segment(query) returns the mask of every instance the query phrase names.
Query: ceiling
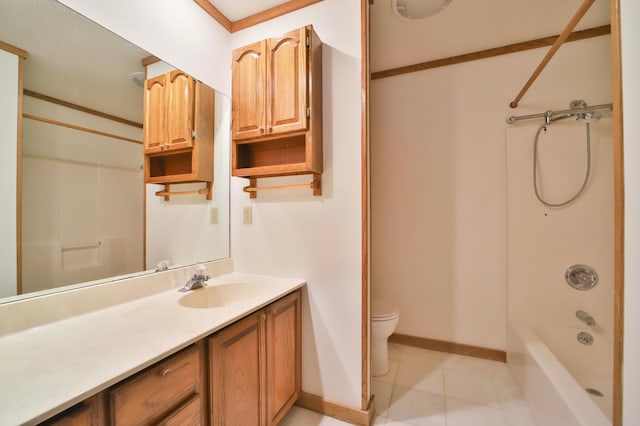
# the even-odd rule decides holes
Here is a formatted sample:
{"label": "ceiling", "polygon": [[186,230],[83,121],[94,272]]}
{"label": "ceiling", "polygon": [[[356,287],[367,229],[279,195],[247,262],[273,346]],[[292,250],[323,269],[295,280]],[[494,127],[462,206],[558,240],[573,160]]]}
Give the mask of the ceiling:
{"label": "ceiling", "polygon": [[0,40],[27,51],[28,57],[24,63],[24,88],[33,91],[140,123],[143,118],[143,89],[133,84],[129,77],[131,73],[145,71],[140,62],[148,53],[57,2],[52,0],[0,0]]}
{"label": "ceiling", "polygon": [[[143,70],[140,60],[149,54],[53,0],[1,0],[0,5],[0,40],[30,52],[25,64],[24,88],[142,123],[142,89],[132,84],[129,78],[130,73]],[[581,4],[583,0],[455,0],[443,11],[431,17],[415,21],[402,20],[392,11],[391,0],[375,0],[370,9],[370,56],[372,72],[433,60],[553,35],[559,34]],[[286,0],[208,0],[233,22],[287,2]],[[597,0],[577,26],[577,30],[609,24],[609,0]]]}
{"label": "ceiling", "polygon": [[233,22],[271,8],[288,2],[288,0],[209,0],[210,3],[231,21]]}
{"label": "ceiling", "polygon": [[[392,11],[391,0],[375,0],[370,9],[370,65],[373,72],[424,62],[559,34],[564,28],[583,2],[582,0],[455,0],[445,9],[439,13],[421,20],[408,21],[400,18]],[[609,24],[609,0],[597,0],[575,28],[580,30]]]}

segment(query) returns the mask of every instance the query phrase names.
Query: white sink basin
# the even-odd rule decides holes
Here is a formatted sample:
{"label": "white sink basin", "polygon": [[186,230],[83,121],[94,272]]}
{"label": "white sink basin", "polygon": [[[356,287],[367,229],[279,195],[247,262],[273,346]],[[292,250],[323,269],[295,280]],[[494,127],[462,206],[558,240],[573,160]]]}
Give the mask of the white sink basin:
{"label": "white sink basin", "polygon": [[186,307],[195,308],[219,308],[240,301],[249,299],[258,295],[265,290],[261,285],[245,283],[231,283],[229,284],[214,285],[190,291],[189,293],[179,299],[179,304]]}

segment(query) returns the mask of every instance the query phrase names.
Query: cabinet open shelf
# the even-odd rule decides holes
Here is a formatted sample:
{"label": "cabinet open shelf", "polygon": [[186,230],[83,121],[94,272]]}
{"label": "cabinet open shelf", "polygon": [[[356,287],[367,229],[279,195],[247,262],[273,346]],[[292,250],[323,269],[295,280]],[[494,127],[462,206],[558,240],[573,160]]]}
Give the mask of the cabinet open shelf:
{"label": "cabinet open shelf", "polygon": [[153,156],[148,157],[149,173],[149,178],[148,182],[151,182],[153,178],[157,178],[178,175],[188,175],[192,173],[192,152],[185,152],[180,154]]}
{"label": "cabinet open shelf", "polygon": [[306,159],[306,147],[304,134],[275,140],[237,144],[236,161],[236,168],[242,169],[245,168],[271,166],[300,163],[305,163]]}

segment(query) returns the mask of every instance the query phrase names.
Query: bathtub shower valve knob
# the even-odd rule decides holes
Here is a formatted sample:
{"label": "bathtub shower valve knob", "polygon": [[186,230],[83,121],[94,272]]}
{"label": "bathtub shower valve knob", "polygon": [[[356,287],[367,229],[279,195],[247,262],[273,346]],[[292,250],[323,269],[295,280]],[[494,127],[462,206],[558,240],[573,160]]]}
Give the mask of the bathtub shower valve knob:
{"label": "bathtub shower valve knob", "polygon": [[592,316],[586,312],[579,309],[576,313],[576,317],[587,324],[587,325],[592,327],[596,325],[596,322]]}

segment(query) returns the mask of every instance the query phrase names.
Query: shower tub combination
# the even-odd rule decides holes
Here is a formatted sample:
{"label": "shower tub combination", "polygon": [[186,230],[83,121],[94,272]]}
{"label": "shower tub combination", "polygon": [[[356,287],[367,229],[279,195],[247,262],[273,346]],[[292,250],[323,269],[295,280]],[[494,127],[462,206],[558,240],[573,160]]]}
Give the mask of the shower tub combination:
{"label": "shower tub combination", "polygon": [[[531,412],[537,424],[548,426],[611,426],[612,396],[612,370],[611,363],[602,363],[601,359],[610,359],[613,350],[612,342],[604,336],[595,336],[592,344],[587,346],[580,343],[576,337],[584,329],[578,328],[539,325],[523,322],[510,322],[508,329],[508,340],[507,363],[516,383],[525,396]],[[593,395],[599,391],[603,396]]]}
{"label": "shower tub combination", "polygon": [[588,107],[581,101],[573,101],[568,110],[511,118],[508,122],[513,123],[519,119],[544,118],[545,122],[511,127],[506,132],[508,253],[507,267],[508,297],[507,363],[517,385],[528,403],[532,417],[540,426],[611,426],[613,382],[613,247],[612,146],[611,120],[600,120],[594,109],[609,109],[611,104]]}

